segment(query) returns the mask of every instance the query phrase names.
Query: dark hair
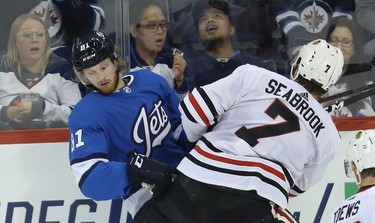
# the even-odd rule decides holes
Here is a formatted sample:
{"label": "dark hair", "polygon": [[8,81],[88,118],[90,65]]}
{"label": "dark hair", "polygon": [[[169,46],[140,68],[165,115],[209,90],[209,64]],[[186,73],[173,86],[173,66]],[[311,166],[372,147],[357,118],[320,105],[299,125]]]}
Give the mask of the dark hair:
{"label": "dark hair", "polygon": [[195,2],[192,7],[192,14],[195,24],[197,25],[202,15],[202,13],[208,9],[213,8],[217,9],[223,12],[228,18],[231,24],[232,24],[231,10],[230,6],[226,1],[222,0],[199,0]]}
{"label": "dark hair", "polygon": [[334,30],[338,27],[344,27],[348,28],[351,32],[353,37],[354,54],[352,57],[350,62],[353,63],[363,62],[363,56],[362,49],[364,41],[364,35],[363,30],[361,30],[359,26],[352,20],[346,17],[342,16],[338,17],[336,17],[331,20],[328,30],[327,34],[326,39],[329,40],[329,37]]}
{"label": "dark hair", "polygon": [[375,177],[375,167],[371,168],[365,169],[361,172],[361,178],[370,177]]}
{"label": "dark hair", "polygon": [[165,16],[166,14],[164,8],[154,0],[132,0],[130,4],[130,8],[129,13],[130,11],[129,18],[129,23],[135,25],[137,25],[140,21],[144,15],[144,11],[149,7],[151,6],[155,6],[159,7],[162,11]]}
{"label": "dark hair", "polygon": [[327,93],[319,84],[314,82],[315,81],[310,81],[300,76],[295,80],[295,81],[301,85],[309,92],[312,94],[315,94],[319,96],[319,97]]}

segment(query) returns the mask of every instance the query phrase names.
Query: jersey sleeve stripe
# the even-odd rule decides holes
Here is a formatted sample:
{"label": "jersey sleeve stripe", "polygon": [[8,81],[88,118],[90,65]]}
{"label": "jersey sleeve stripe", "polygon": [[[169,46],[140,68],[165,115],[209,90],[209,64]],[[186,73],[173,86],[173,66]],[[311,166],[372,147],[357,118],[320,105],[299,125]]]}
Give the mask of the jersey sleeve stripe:
{"label": "jersey sleeve stripe", "polygon": [[196,123],[197,123],[197,122],[192,115],[186,106],[185,102],[183,100],[180,104],[180,108],[181,108],[183,113],[191,122]]}
{"label": "jersey sleeve stripe", "polygon": [[290,192],[292,196],[296,196],[305,192],[306,191],[301,190],[298,186],[294,185],[291,189],[293,190]]}
{"label": "jersey sleeve stripe", "polygon": [[275,219],[282,221],[280,222],[291,223],[298,223],[298,222],[294,217],[288,210],[279,208],[275,204],[273,207],[273,213],[275,217]]}
{"label": "jersey sleeve stripe", "polygon": [[84,173],[81,177],[78,183],[78,187],[81,188],[82,188],[82,186],[84,182],[89,175],[95,168],[100,162],[97,162],[95,163],[86,171]]}
{"label": "jersey sleeve stripe", "polygon": [[217,111],[216,111],[215,107],[210,99],[206,93],[203,88],[200,88],[198,91],[201,96],[211,112],[214,117],[218,115]]}
{"label": "jersey sleeve stripe", "polygon": [[197,113],[201,119],[205,124],[206,126],[210,126],[211,125],[208,119],[203,110],[200,106],[199,104],[193,95],[194,94],[189,94],[188,97],[190,102]]}
{"label": "jersey sleeve stripe", "polygon": [[106,160],[108,159],[108,155],[105,153],[92,153],[94,154],[90,154],[89,156],[78,158],[71,160],[70,165],[73,166],[75,164],[80,163],[91,160],[96,159],[102,159]]}

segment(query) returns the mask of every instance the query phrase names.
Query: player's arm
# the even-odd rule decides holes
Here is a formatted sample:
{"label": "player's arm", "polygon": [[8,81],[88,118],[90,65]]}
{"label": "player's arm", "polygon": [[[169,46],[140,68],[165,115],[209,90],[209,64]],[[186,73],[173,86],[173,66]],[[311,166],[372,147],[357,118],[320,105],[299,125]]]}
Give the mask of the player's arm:
{"label": "player's arm", "polygon": [[232,74],[213,83],[199,88],[195,88],[180,104],[179,108],[182,114],[182,124],[185,130],[185,132],[190,142],[196,142],[209,128],[213,126],[224,112],[230,108],[240,100],[241,96],[251,90],[251,85],[252,81],[246,80],[250,77],[245,73],[251,72],[249,64],[244,66],[241,66],[235,70]]}
{"label": "player's arm", "polygon": [[173,90],[173,89],[169,87],[168,82],[164,79],[158,76],[156,77],[159,79],[160,89],[165,99],[164,105],[167,107],[166,111],[168,115],[172,128],[172,132],[174,137],[178,142],[181,147],[187,150],[191,149],[190,148],[184,129],[182,126],[181,121],[181,114],[178,108],[180,101],[179,97],[176,94]]}
{"label": "player's arm", "polygon": [[126,162],[113,162],[108,160],[107,143],[104,132],[103,132],[98,129],[76,128],[74,123],[78,121],[72,116],[69,118],[70,138],[70,165],[78,186],[84,195],[95,200],[103,200],[119,198],[124,196],[130,191],[129,184],[126,178]]}
{"label": "player's arm", "polygon": [[304,25],[300,21],[298,13],[294,7],[294,1],[288,1],[270,0],[270,10],[271,14],[275,19],[282,32],[286,36],[287,42],[287,47],[291,49],[292,48],[305,44],[311,40],[312,38],[309,32],[305,29]]}
{"label": "player's arm", "polygon": [[[332,139],[328,139],[324,146],[328,150],[332,152],[328,153],[324,153],[324,155],[319,153],[311,155],[312,156],[308,158],[309,160],[305,165],[302,171],[302,176],[295,180],[295,184],[291,189],[290,196],[297,196],[305,191],[318,182],[322,179],[329,164],[334,156],[334,152],[340,148],[340,145],[334,136],[324,136]],[[323,148],[319,150],[324,150]]]}
{"label": "player's arm", "polygon": [[104,11],[102,7],[101,1],[95,0],[82,0],[78,1],[74,0],[51,0],[56,5],[60,12],[62,17],[62,22],[67,32],[74,36],[74,32],[79,33],[85,33],[89,32],[93,30],[98,30],[104,26],[104,21],[105,15]]}

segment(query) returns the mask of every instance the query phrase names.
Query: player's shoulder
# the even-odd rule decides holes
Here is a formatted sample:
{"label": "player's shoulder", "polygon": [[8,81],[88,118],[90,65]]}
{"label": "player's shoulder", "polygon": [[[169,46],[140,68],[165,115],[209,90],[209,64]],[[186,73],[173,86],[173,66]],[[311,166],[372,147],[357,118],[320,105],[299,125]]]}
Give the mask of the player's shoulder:
{"label": "player's shoulder", "polygon": [[150,80],[156,79],[157,80],[162,78],[161,76],[149,70],[145,69],[135,69],[129,72],[130,73],[123,74],[123,78],[127,77],[131,77],[135,79]]}
{"label": "player's shoulder", "polygon": [[247,51],[239,50],[238,50],[233,58],[233,59],[238,60],[242,62],[242,64],[248,63],[254,65],[264,68],[265,68],[272,71],[276,71],[276,66],[274,62],[270,60],[265,59],[249,53]]}
{"label": "player's shoulder", "polygon": [[[72,111],[71,115],[75,115],[77,113],[85,112],[94,110],[99,111],[102,106],[98,106],[98,105],[107,103],[109,97],[111,97],[111,94],[107,95],[103,95],[103,94],[97,91],[92,91],[94,92],[90,92],[84,96],[81,100],[79,100]],[[91,112],[89,113],[93,113],[95,112]]]}
{"label": "player's shoulder", "polygon": [[122,78],[124,79],[128,79],[127,84],[129,86],[137,87],[139,89],[150,88],[154,88],[157,86],[155,85],[160,85],[164,86],[165,85],[169,87],[169,86],[165,78],[160,75],[146,69],[137,69],[139,70],[134,70],[130,72],[123,75]]}

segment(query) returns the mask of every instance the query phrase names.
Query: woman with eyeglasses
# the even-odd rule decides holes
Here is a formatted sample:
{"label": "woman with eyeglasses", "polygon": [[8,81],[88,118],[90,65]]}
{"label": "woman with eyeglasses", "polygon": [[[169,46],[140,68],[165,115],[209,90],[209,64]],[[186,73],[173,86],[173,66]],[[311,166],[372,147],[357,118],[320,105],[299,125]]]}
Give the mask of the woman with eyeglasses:
{"label": "woman with eyeglasses", "polygon": [[72,109],[81,98],[81,95],[77,84],[68,79],[73,75],[73,70],[66,60],[51,53],[50,40],[47,28],[43,21],[37,16],[33,14],[23,14],[16,18],[12,25],[8,42],[8,49],[5,55],[2,56],[0,67],[0,124],[2,129],[21,129],[34,128],[57,127],[66,127],[68,119]]}
{"label": "woman with eyeglasses", "polygon": [[151,0],[133,0],[130,5],[130,32],[131,36],[130,57],[130,62],[131,70],[143,69],[147,69],[156,73],[164,77],[181,100],[188,92],[188,85],[184,73],[186,65],[186,62],[181,51],[166,44],[166,40],[168,28],[168,22],[163,11],[161,6]]}
{"label": "woman with eyeglasses", "polygon": [[[365,64],[362,51],[363,41],[362,42],[363,35],[362,31],[353,20],[348,19],[344,17],[338,17],[333,19],[328,29],[327,40],[329,43],[340,48],[343,53],[344,59],[344,65],[342,75],[336,84],[329,90],[328,95],[332,95],[349,90],[355,89],[375,82],[374,79],[373,67],[368,63]],[[370,96],[354,103],[335,113],[335,116],[374,116],[375,114],[373,107],[373,100]]]}

